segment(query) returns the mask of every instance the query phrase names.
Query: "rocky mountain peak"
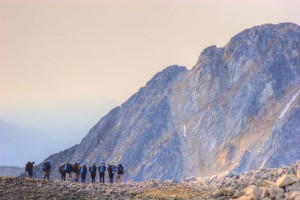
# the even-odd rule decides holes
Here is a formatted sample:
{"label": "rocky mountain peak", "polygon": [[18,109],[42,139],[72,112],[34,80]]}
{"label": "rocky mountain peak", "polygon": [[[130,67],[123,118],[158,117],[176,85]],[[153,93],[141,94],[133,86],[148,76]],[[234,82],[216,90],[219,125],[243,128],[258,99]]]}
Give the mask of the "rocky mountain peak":
{"label": "rocky mountain peak", "polygon": [[[80,144],[64,151],[49,157],[55,167],[61,162],[72,161],[80,161],[84,163],[98,162],[102,161],[115,164],[122,163],[125,168],[125,180],[143,181],[150,179],[183,179],[190,176],[207,176],[229,170],[238,173],[263,167],[274,167],[291,164],[300,158],[300,148],[296,148],[300,140],[299,116],[300,96],[300,27],[294,24],[284,23],[275,25],[270,24],[254,27],[241,32],[235,36],[221,49],[214,46],[208,47],[202,52],[198,61],[194,68],[188,71],[185,67],[172,66],[155,75],[146,85],[119,107],[115,108],[100,120],[90,131]],[[53,176],[59,176],[56,171]]]}

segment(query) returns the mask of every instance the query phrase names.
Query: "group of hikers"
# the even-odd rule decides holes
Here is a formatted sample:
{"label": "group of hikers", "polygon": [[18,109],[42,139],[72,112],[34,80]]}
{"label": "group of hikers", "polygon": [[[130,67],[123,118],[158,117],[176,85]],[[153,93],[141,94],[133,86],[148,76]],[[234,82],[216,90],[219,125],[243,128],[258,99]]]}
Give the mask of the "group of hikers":
{"label": "group of hikers", "polygon": [[[86,164],[82,164],[82,166],[80,162],[77,162],[73,163],[62,163],[59,167],[59,172],[61,175],[61,180],[66,180],[66,174],[68,174],[68,181],[72,181],[72,175],[74,172],[74,181],[77,182],[79,181],[79,177],[81,177],[81,182],[85,183],[86,181],[86,175],[88,171],[90,172],[90,176],[93,184],[97,181],[96,180],[97,170],[99,173],[100,181],[101,183],[105,183],[105,173],[107,169],[107,171],[109,175],[109,179],[110,183],[114,183],[114,174],[116,174],[116,183],[120,183],[121,181],[121,176],[124,172],[124,168],[123,168],[122,164],[120,164],[116,166],[112,164],[108,164],[106,168],[106,166],[104,162],[100,162],[102,163],[97,167],[95,163],[93,163],[87,168]],[[51,167],[50,160],[48,160],[42,164],[42,170],[44,173],[44,179],[49,179]],[[26,165],[25,169],[28,174],[29,178],[32,178],[33,174],[33,172],[35,161],[31,162],[29,161]]]}

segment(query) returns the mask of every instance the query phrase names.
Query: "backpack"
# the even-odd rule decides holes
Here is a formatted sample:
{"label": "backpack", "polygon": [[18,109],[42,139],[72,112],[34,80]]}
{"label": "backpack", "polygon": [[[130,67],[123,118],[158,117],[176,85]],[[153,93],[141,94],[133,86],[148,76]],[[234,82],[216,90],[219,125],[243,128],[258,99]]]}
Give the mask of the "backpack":
{"label": "backpack", "polygon": [[29,162],[26,164],[25,171],[29,171],[30,169],[30,163]]}
{"label": "backpack", "polygon": [[101,167],[100,165],[98,169],[99,173],[104,173],[106,168],[105,165],[101,165]]}
{"label": "backpack", "polygon": [[72,171],[72,165],[69,163],[65,165],[64,171],[67,173],[71,173]]}
{"label": "backpack", "polygon": [[124,172],[124,171],[123,167],[120,163],[117,168],[118,170],[118,174],[123,174]]}
{"label": "backpack", "polygon": [[87,173],[87,169],[86,166],[82,166],[80,170],[80,174],[86,174]]}
{"label": "backpack", "polygon": [[110,165],[108,168],[108,171],[110,174],[114,174],[116,171],[116,169],[114,165]]}
{"label": "backpack", "polygon": [[66,165],[61,165],[59,168],[59,173],[63,173],[67,171],[65,171]]}
{"label": "backpack", "polygon": [[65,166],[64,164],[64,169],[63,170],[64,172],[68,172],[68,165],[70,164],[66,164]]}
{"label": "backpack", "polygon": [[96,167],[95,166],[91,166],[89,169],[90,172],[93,173],[91,172],[96,172]]}
{"label": "backpack", "polygon": [[78,171],[78,164],[77,163],[74,165],[73,172],[77,173]]}
{"label": "backpack", "polygon": [[69,169],[69,173],[73,172],[73,166],[74,165],[70,164]]}
{"label": "backpack", "polygon": [[50,171],[51,167],[50,163],[48,162],[46,162],[42,164],[42,170],[45,171]]}
{"label": "backpack", "polygon": [[108,170],[108,171],[111,175],[112,171],[112,165],[110,165],[107,170]]}
{"label": "backpack", "polygon": [[48,164],[44,163],[42,165],[42,171],[47,171],[47,165]]}

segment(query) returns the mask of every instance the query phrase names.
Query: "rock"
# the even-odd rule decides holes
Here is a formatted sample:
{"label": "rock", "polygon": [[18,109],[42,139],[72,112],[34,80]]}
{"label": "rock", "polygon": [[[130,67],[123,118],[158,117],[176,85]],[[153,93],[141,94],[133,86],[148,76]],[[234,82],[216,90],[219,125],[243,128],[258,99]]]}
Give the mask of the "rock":
{"label": "rock", "polygon": [[298,160],[296,164],[296,170],[297,168],[296,175],[297,177],[300,182],[300,160]]}
{"label": "rock", "polygon": [[270,176],[267,174],[265,174],[261,176],[262,179],[266,179]]}
{"label": "rock", "polygon": [[298,192],[293,192],[289,195],[287,197],[288,200],[295,200],[297,197],[300,198],[300,191],[296,191]]}
{"label": "rock", "polygon": [[252,197],[246,196],[242,196],[237,198],[231,199],[229,200],[252,200]]}
{"label": "rock", "polygon": [[281,188],[270,187],[269,189],[268,187],[269,195],[270,193],[270,198],[277,200],[282,200],[284,197],[284,190]]}
{"label": "rock", "polygon": [[255,200],[259,200],[260,196],[261,196],[261,192],[260,188],[257,187],[253,185],[251,185],[249,186],[243,190],[243,192],[245,195],[246,196],[250,198]]}
{"label": "rock", "polygon": [[228,195],[230,192],[231,194],[231,190],[230,189],[222,188],[220,189],[219,189],[213,192],[212,195],[213,198],[216,198]]}
{"label": "rock", "polygon": [[277,180],[276,183],[277,186],[280,187],[291,185],[296,182],[298,181],[296,176],[292,174],[286,174],[284,175]]}
{"label": "rock", "polygon": [[197,181],[197,178],[195,177],[190,177],[184,180],[187,182],[192,182]]}
{"label": "rock", "polygon": [[266,187],[275,186],[276,186],[276,182],[268,181],[269,180],[265,180],[262,182],[262,186]]}
{"label": "rock", "polygon": [[261,199],[266,198],[269,194],[269,192],[267,188],[261,187],[260,188],[260,195],[259,199]]}
{"label": "rock", "polygon": [[287,192],[300,191],[300,186],[299,182],[295,182],[294,184],[287,186],[285,187],[287,188],[285,188]]}

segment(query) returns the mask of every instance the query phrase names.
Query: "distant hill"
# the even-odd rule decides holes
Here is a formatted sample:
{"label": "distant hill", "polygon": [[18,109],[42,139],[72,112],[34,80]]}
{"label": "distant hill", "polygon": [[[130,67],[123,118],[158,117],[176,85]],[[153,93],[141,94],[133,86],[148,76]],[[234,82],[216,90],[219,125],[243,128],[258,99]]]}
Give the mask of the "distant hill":
{"label": "distant hill", "polygon": [[55,139],[39,130],[26,128],[21,128],[15,125],[0,120],[0,165],[9,165],[23,167],[28,161],[32,161],[41,162],[47,155],[57,150],[53,148],[55,142],[58,142]]}
{"label": "distant hill", "polygon": [[16,177],[20,175],[20,174],[24,172],[24,168],[13,166],[0,166],[0,176],[11,176]]}

